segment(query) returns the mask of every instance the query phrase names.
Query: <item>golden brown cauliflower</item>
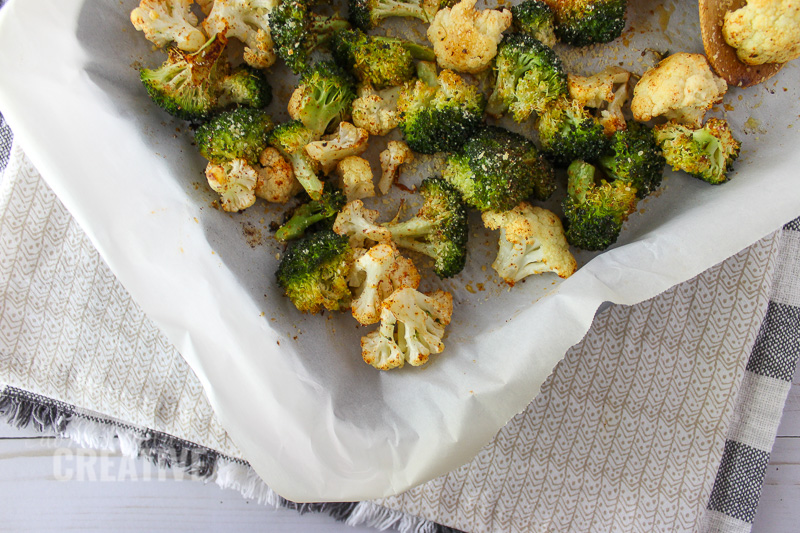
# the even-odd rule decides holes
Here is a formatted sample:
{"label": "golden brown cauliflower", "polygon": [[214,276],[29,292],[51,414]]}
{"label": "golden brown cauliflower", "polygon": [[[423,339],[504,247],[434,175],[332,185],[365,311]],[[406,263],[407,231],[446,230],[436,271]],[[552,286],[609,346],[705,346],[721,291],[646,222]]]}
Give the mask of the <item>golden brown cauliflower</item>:
{"label": "golden brown cauliflower", "polygon": [[290,163],[283,158],[278,150],[272,147],[268,147],[260,154],[259,159],[260,166],[256,167],[257,179],[255,191],[256,196],[269,202],[285,204],[302,190],[302,185],[296,180]]}
{"label": "golden brown cauliflower", "polygon": [[268,23],[268,16],[277,4],[277,0],[215,0],[208,16],[202,24],[208,35],[213,36],[221,32],[228,38],[236,38],[245,44],[243,56],[246,63],[256,68],[266,68],[274,64],[277,58]]}
{"label": "golden brown cauliflower", "polygon": [[368,84],[364,84],[358,87],[358,96],[352,104],[352,116],[353,124],[364,129],[371,135],[382,136],[386,135],[399,124],[400,117],[397,111],[397,101],[403,86],[391,87],[377,91]]}
{"label": "golden brown cauliflower", "polygon": [[208,163],[205,173],[210,187],[220,195],[220,207],[227,212],[237,212],[253,205],[256,200],[255,189],[257,181],[257,172],[243,159],[234,159],[220,165]]}
{"label": "golden brown cauliflower", "polygon": [[562,278],[567,278],[577,270],[576,260],[570,252],[561,221],[555,214],[550,211],[526,202],[522,202],[510,211],[487,211],[482,214],[482,219],[487,229],[501,229],[497,257],[492,266],[498,273],[502,279],[512,286],[517,282],[530,275],[553,272]]}
{"label": "golden brown cauliflower", "polygon": [[571,98],[581,103],[583,107],[597,108],[599,112],[599,121],[603,126],[606,134],[611,136],[614,132],[626,129],[626,123],[622,109],[630,94],[629,85],[631,73],[620,67],[611,66],[596,74],[586,77],[568,74],[568,87]]}
{"label": "golden brown cauliflower", "polygon": [[502,34],[512,24],[512,14],[508,9],[498,10],[478,10],[474,8],[477,0],[462,0],[451,8],[444,8],[437,12],[427,31],[427,36],[432,45],[440,67],[466,73],[478,73],[488,68],[497,51],[497,46],[502,38]]}
{"label": "golden brown cauliflower", "polygon": [[374,245],[368,249],[355,260],[348,284],[354,289],[354,298],[351,304],[352,315],[363,325],[368,325],[376,323],[380,320],[382,302],[397,289],[408,287],[415,289],[419,286],[421,279],[419,272],[411,261],[401,255],[393,242]]}
{"label": "golden brown cauliflower", "polygon": [[378,187],[382,194],[387,194],[399,175],[401,165],[408,163],[414,160],[414,154],[405,142],[401,141],[389,141],[385,150],[381,152],[379,156],[382,172]]}
{"label": "golden brown cauliflower", "polygon": [[373,175],[369,161],[357,156],[348,156],[337,163],[336,170],[340,177],[340,183],[343,190],[348,201],[358,200],[369,197],[375,197],[375,191],[373,179]]}
{"label": "golden brown cauliflower", "polygon": [[736,50],[739,60],[749,65],[759,65],[767,63],[784,63],[800,57],[800,3],[796,0],[748,0],[747,5],[737,10],[725,14],[722,30],[725,41]]}
{"label": "golden brown cauliflower", "polygon": [[347,122],[341,121],[336,132],[318,141],[314,141],[306,145],[305,150],[309,157],[318,162],[323,172],[327,175],[335,169],[338,162],[346,157],[360,155],[367,149],[369,135],[367,131]]}
{"label": "golden brown cauliflower", "polygon": [[646,72],[635,86],[631,107],[634,118],[638,121],[646,122],[658,116],[663,116],[691,126],[700,127],[705,113],[712,105],[721,101],[727,89],[727,83],[713,73],[707,60],[703,54],[677,53],[666,57],[654,68]]}
{"label": "golden brown cauliflower", "polygon": [[161,48],[173,42],[182,50],[190,52],[197,51],[206,41],[206,37],[201,30],[197,28],[198,20],[191,10],[193,0],[141,0],[139,6],[131,11],[130,19],[136,30],[143,31],[146,38],[158,47]]}
{"label": "golden brown cauliflower", "polygon": [[421,366],[427,362],[430,355],[441,353],[445,347],[442,339],[445,333],[445,328],[451,321],[453,306],[452,294],[439,290],[425,295],[409,286],[395,291],[383,301],[379,329],[361,338],[362,354],[363,360],[374,367],[383,370],[403,367],[406,362],[414,366]]}

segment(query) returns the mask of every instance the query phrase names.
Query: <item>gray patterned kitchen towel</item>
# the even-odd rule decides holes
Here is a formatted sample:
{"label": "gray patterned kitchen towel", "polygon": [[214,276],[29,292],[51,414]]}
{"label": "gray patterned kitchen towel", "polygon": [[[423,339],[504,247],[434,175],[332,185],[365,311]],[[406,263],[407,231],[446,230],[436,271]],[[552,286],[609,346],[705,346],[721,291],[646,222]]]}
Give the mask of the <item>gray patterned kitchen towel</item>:
{"label": "gray patterned kitchen towel", "polygon": [[450,527],[471,531],[715,531],[748,530],[798,350],[800,235],[796,224],[766,238],[697,277],[637,306],[609,306],[598,314],[588,335],[568,352],[526,411],[513,418],[469,464],[404,494],[379,501],[299,506],[278,497],[256,476],[218,422],[193,371],[123,289],[84,234],[17,146],[0,192],[0,382],[4,385],[0,408],[10,422],[52,429],[87,445],[114,447],[240,490],[248,497],[301,510],[326,510],[347,521],[410,531],[437,531]]}

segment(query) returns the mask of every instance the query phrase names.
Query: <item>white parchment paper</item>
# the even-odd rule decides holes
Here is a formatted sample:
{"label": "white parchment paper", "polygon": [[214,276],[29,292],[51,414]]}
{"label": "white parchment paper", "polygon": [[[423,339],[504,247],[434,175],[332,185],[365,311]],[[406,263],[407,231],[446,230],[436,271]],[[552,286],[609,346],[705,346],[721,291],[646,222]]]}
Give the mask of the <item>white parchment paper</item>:
{"label": "white parchment paper", "polygon": [[[462,465],[531,399],[564,352],[587,332],[597,307],[606,301],[630,304],[647,299],[723,260],[800,214],[800,112],[798,68],[791,64],[766,84],[746,90],[731,89],[716,114],[727,118],[745,146],[731,183],[714,187],[687,176],[668,173],[661,191],[642,203],[614,249],[598,256],[580,254],[581,270],[564,282],[548,274],[507,289],[492,272],[497,235],[482,229],[474,216],[468,264],[461,276],[443,282],[429,275],[425,288],[443,288],[454,293],[455,309],[444,352],[426,367],[381,373],[361,362],[359,338],[366,333],[349,315],[302,316],[280,294],[273,279],[281,248],[268,233],[269,223],[281,219],[282,208],[260,203],[242,214],[230,215],[209,207],[214,197],[203,181],[204,160],[194,150],[191,130],[154,107],[141,87],[135,67],[158,65],[163,59],[129,23],[128,14],[136,2],[11,1],[0,14],[0,108],[30,157],[97,246],[106,261],[140,305],[161,326],[197,374],[227,430],[267,484],[283,496],[296,501],[339,501],[369,499],[396,493]],[[646,50],[702,52],[695,2],[630,2],[628,27],[623,38],[586,55],[562,54],[571,72],[587,74],[614,63],[641,74],[654,60]],[[286,82],[275,70],[276,101],[269,109],[277,119],[285,118]],[[414,198],[398,190],[391,201]],[[403,176],[409,186],[423,176]]]}

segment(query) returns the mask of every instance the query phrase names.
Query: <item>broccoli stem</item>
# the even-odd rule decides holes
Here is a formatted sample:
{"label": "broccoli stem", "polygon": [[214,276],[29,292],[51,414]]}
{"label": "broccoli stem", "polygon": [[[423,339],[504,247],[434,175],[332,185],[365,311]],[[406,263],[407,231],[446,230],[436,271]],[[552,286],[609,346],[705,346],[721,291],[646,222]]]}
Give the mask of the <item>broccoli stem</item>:
{"label": "broccoli stem", "polygon": [[433,49],[408,41],[403,40],[402,43],[403,47],[410,53],[413,58],[418,60],[432,62],[436,61],[436,57]]}
{"label": "broccoli stem", "polygon": [[586,192],[594,186],[595,182],[595,166],[580,160],[576,160],[569,165],[568,170],[568,195],[573,198],[579,203],[585,202]]}
{"label": "broccoli stem", "polygon": [[393,239],[396,245],[403,248],[412,250],[432,258],[436,259],[437,255],[433,245],[418,241],[412,238],[405,238],[399,237],[395,238],[393,234]]}
{"label": "broccoli stem", "polygon": [[427,23],[431,23],[431,18],[426,10],[424,10],[421,5],[417,5],[407,1],[389,0],[382,0],[372,12],[373,16],[381,20],[390,17],[411,17],[419,19]]}
{"label": "broccoli stem", "polygon": [[318,202],[309,202],[298,207],[289,221],[278,229],[276,236],[277,240],[286,241],[296,239],[302,236],[307,228],[316,223],[328,218],[329,214],[324,211]]}
{"label": "broccoli stem", "polygon": [[324,44],[329,40],[336,31],[347,29],[351,26],[347,20],[334,17],[323,17],[312,20],[311,31],[313,35],[311,42],[311,51]]}
{"label": "broccoli stem", "polygon": [[437,68],[435,62],[421,61],[416,64],[416,76],[428,86],[434,87],[439,86]]}
{"label": "broccoli stem", "polygon": [[289,158],[296,178],[301,184],[312,200],[319,200],[322,196],[324,185],[319,179],[312,165],[307,159],[305,155],[296,152],[290,155]]}
{"label": "broccoli stem", "polygon": [[724,169],[725,163],[725,156],[722,150],[720,140],[705,129],[702,128],[692,133],[693,140],[697,143],[708,156],[714,167],[714,170]]}
{"label": "broccoli stem", "polygon": [[385,225],[392,235],[392,239],[399,238],[408,238],[425,237],[434,229],[434,223],[420,217],[416,216],[404,222]]}

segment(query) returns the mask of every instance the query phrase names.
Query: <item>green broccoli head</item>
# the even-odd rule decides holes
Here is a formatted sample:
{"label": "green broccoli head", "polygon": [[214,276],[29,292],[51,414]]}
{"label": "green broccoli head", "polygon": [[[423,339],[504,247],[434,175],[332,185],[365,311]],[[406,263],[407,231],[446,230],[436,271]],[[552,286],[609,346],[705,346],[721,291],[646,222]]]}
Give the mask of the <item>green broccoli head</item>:
{"label": "green broccoli head", "polygon": [[459,151],[449,157],[442,177],[456,187],[461,193],[466,203],[482,211],[508,211],[532,194],[536,199],[545,200],[555,191],[556,183],[554,171],[548,162],[543,158],[533,142],[523,136],[498,127],[488,126],[481,129],[466,141]]}
{"label": "green broccoli head", "polygon": [[729,179],[728,172],[732,170],[734,161],[738,158],[741,145],[733,136],[727,122],[721,119],[710,118],[701,129],[693,129],[675,122],[671,122],[655,127],[654,132],[656,141],[663,151],[667,163],[675,170],[682,170],[693,176],[713,184],[721,184]]}
{"label": "green broccoli head", "polygon": [[550,103],[542,112],[537,122],[537,127],[543,152],[557,165],[566,166],[572,161],[578,159],[588,161],[595,160],[604,152],[608,145],[608,141],[601,123],[576,101],[566,98],[560,98]]}
{"label": "green broccoli head", "polygon": [[615,243],[622,229],[623,223],[636,207],[636,191],[629,185],[622,181],[609,182],[602,180],[598,185],[595,181],[595,169],[591,164],[578,160],[568,166],[568,193],[563,203],[563,209],[566,220],[566,236],[569,243],[581,249],[593,251],[603,250]]}
{"label": "green broccoli head", "polygon": [[347,199],[342,190],[329,183],[325,183],[322,197],[318,200],[310,200],[297,207],[288,221],[277,230],[275,237],[282,242],[301,238],[307,229],[323,225],[318,229],[331,229],[335,218],[338,213],[347,203]]}
{"label": "green broccoli head", "polygon": [[346,280],[353,262],[353,254],[346,236],[340,236],[329,230],[323,230],[309,235],[293,243],[287,250],[280,262],[276,274],[278,284],[300,312],[317,313],[325,309],[336,311],[350,308],[351,292]]}
{"label": "green broccoli head", "polygon": [[231,103],[256,108],[263,108],[270,104],[272,97],[272,88],[263,72],[248,65],[244,64],[235,69],[220,81],[220,104],[225,105]]}
{"label": "green broccoli head", "polygon": [[267,146],[267,140],[273,127],[272,119],[264,110],[241,106],[231,110],[222,112],[198,127],[195,133],[195,140],[201,154],[212,163],[219,164],[236,159],[243,159],[251,163],[257,161],[260,154]]}
{"label": "green broccoli head", "polygon": [[292,72],[299,74],[308,68],[312,51],[328,40],[335,31],[349,27],[349,23],[345,20],[338,17],[324,17],[311,12],[310,8],[311,2],[304,0],[282,0],[271,12],[269,18],[270,33],[274,43],[277,55],[283,59]]}
{"label": "green broccoli head", "polygon": [[303,73],[289,103],[289,113],[293,118],[301,120],[315,135],[321,136],[328,130],[349,116],[353,102],[356,97],[355,81],[333,61],[319,61],[314,64]]}
{"label": "green broccoli head", "polygon": [[598,161],[603,170],[611,177],[627,183],[635,189],[639,198],[645,198],[660,186],[666,162],[661,150],[657,144],[651,128],[641,123],[629,122],[627,129],[616,132],[611,139],[608,153],[600,157]]}
{"label": "green broccoli head", "polygon": [[567,77],[561,62],[552,49],[531,36],[520,33],[505,35],[499,46],[494,68],[496,80],[494,88],[487,105],[487,113],[498,117],[509,109],[515,121],[521,122],[530,117],[532,113],[541,111],[553,100],[567,94],[568,90]]}
{"label": "green broccoli head", "polygon": [[596,43],[604,43],[612,41],[620,36],[625,26],[625,20],[627,5],[627,0],[567,0],[559,1],[549,0],[549,5],[553,9],[555,17],[555,33],[560,41],[577,46],[584,46]]}
{"label": "green broccoli head", "polygon": [[526,34],[537,39],[550,48],[555,45],[556,41],[554,30],[554,13],[544,0],[526,0],[516,5],[511,7],[511,11],[513,19],[513,27],[515,31]]}
{"label": "green broccoli head", "polygon": [[198,52],[189,53],[174,47],[169,47],[167,60],[155,69],[140,68],[140,78],[150,97],[157,105],[173,116],[194,122],[202,121],[218,108],[219,86],[220,79],[229,71],[229,65],[224,54],[226,42],[223,36],[219,35],[209,40]]}
{"label": "green broccoli head", "polygon": [[386,18],[397,17],[417,18],[425,22],[430,22],[431,18],[429,11],[424,4],[425,0],[349,0],[349,20],[353,26],[365,32],[375,28]]}
{"label": "green broccoli head", "polygon": [[431,49],[401,39],[368,35],[359,30],[340,30],[333,35],[330,44],[336,62],[355,76],[359,81],[367,83],[378,89],[393,86],[399,86],[411,80],[415,74],[414,58],[432,62],[436,58]]}
{"label": "green broccoli head", "polygon": [[477,88],[465,82],[460,76],[449,70],[440,72],[437,85],[433,87],[421,81],[406,87],[400,95],[397,109],[401,116],[399,126],[406,142],[411,149],[419,153],[430,154],[438,152],[452,152],[458,149],[477,129],[483,122],[483,112],[485,108],[485,98]]}
{"label": "green broccoli head", "polygon": [[324,186],[317,174],[318,170],[316,162],[309,157],[305,150],[305,146],[316,139],[314,133],[310,130],[299,120],[293,120],[279,125],[272,131],[267,140],[270,145],[277,149],[286,160],[291,164],[294,175],[312,200],[319,200],[322,196]]}
{"label": "green broccoli head", "polygon": [[436,177],[423,180],[418,189],[423,198],[423,203],[416,215],[404,222],[384,224],[391,233],[392,239],[398,246],[416,251],[434,259],[434,272],[441,278],[451,277],[459,273],[465,267],[468,236],[468,225],[467,210],[457,189],[441,178]]}

